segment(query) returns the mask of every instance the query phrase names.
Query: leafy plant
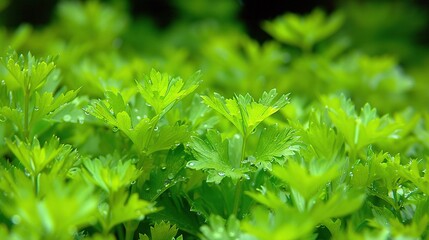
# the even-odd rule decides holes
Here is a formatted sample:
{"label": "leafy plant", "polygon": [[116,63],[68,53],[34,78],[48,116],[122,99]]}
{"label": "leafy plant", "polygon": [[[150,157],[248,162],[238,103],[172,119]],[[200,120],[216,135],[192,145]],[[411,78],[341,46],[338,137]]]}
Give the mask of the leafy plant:
{"label": "leafy plant", "polygon": [[[16,29],[0,27],[0,239],[94,239],[125,240],[212,239],[429,239],[429,174],[429,116],[426,106],[427,69],[417,61],[403,62],[400,54],[377,56],[366,50],[364,37],[390,25],[374,16],[366,22],[357,22],[359,9],[371,13],[373,5],[344,3],[330,15],[319,8],[306,15],[291,13],[264,22],[262,27],[273,39],[260,43],[244,32],[237,19],[238,5],[230,1],[194,1],[190,4],[172,1],[177,10],[177,20],[161,28],[147,19],[138,19],[127,12],[132,6],[128,1],[59,1],[52,22],[39,27],[23,25]],[[365,30],[359,31],[360,39],[351,40],[357,33],[345,28],[350,22]],[[0,12],[14,1],[0,1]],[[416,32],[424,17],[420,18],[408,35]],[[398,14],[394,22],[410,21]],[[393,42],[377,38],[377,44]],[[413,46],[406,46],[407,52],[413,52]],[[384,17],[392,9],[382,11]],[[377,19],[381,25],[371,25]],[[404,36],[403,43],[411,42]]]}

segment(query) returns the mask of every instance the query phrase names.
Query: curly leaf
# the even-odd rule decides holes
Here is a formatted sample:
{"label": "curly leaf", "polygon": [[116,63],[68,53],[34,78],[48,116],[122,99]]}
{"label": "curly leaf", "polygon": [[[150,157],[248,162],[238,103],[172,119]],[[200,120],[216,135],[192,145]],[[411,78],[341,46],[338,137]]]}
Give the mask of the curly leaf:
{"label": "curly leaf", "polygon": [[249,157],[248,160],[251,164],[255,165],[259,168],[262,168],[271,170],[271,165],[274,160],[280,164],[284,162],[283,156],[293,155],[298,149],[298,146],[296,145],[298,138],[294,134],[294,130],[286,128],[284,129],[279,129],[277,124],[275,124],[263,129],[259,138],[259,141],[254,154],[254,157]]}
{"label": "curly leaf", "polygon": [[246,137],[251,134],[256,127],[264,120],[285,106],[289,101],[287,95],[282,95],[279,99],[275,100],[277,93],[275,89],[273,89],[269,92],[264,92],[258,102],[254,101],[252,97],[249,94],[236,96],[232,99],[225,99],[220,95],[216,93],[212,96],[202,96],[204,102],[209,106],[222,115],[236,127],[242,135]]}
{"label": "curly leaf", "polygon": [[145,100],[147,104],[151,105],[157,114],[161,115],[167,111],[179,100],[183,98],[195,90],[198,86],[201,76],[200,72],[196,73],[192,76],[185,83],[180,77],[173,78],[166,73],[161,73],[153,69],[152,69],[149,76],[146,76],[141,83],[142,84],[137,84],[138,89]]}
{"label": "curly leaf", "polygon": [[248,169],[239,166],[240,160],[230,159],[229,150],[229,141],[227,140],[223,141],[219,132],[212,130],[208,130],[206,141],[197,137],[193,137],[190,145],[193,154],[196,160],[189,161],[187,164],[188,168],[207,171],[208,173],[207,181],[210,182],[220,183],[224,177],[228,177],[237,180],[244,176],[244,173],[248,171]]}

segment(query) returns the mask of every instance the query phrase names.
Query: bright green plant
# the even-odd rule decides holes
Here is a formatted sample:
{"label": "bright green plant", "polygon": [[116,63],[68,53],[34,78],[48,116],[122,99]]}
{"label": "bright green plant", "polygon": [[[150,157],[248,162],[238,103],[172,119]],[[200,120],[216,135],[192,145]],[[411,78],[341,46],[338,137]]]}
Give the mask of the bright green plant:
{"label": "bright green plant", "polygon": [[[235,18],[239,5],[226,1],[196,1],[191,5],[173,1],[178,10],[178,20],[161,29],[146,19],[133,20],[127,13],[128,1],[98,2],[61,1],[56,9],[55,21],[40,28],[24,25],[14,30],[0,28],[0,233],[1,239],[107,239],[111,240],[226,239],[429,239],[429,174],[429,115],[425,106],[424,76],[427,71],[416,63],[415,76],[411,77],[396,56],[374,56],[360,50],[359,42],[351,41],[344,27],[357,17],[350,15],[348,5],[329,15],[319,9],[302,16],[291,13],[263,23],[263,28],[274,38],[261,44],[247,35]],[[0,1],[0,11],[13,1]],[[7,45],[17,50],[5,52]],[[39,57],[55,54],[59,57]]]}

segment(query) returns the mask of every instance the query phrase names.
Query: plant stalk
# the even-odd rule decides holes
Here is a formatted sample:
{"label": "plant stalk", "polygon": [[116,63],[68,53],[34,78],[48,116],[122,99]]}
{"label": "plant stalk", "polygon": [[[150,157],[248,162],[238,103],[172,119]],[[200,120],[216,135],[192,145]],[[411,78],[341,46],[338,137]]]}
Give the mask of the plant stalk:
{"label": "plant stalk", "polygon": [[[236,186],[234,195],[233,214],[237,216],[238,212],[239,212],[239,208],[241,201],[242,184],[242,180],[240,178]],[[241,168],[242,162],[243,161],[245,157],[246,146],[248,135],[244,136],[243,141],[241,153],[239,168]]]}
{"label": "plant stalk", "polygon": [[24,91],[24,127],[23,132],[24,138],[28,143],[29,141],[29,104],[30,98],[29,100],[30,95],[28,90],[26,88]]}

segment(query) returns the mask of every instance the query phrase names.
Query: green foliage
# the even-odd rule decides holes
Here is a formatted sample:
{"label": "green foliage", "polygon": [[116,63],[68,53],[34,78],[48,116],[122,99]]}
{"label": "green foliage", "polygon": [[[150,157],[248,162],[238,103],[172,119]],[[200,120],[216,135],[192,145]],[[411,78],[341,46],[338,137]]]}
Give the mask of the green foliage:
{"label": "green foliage", "polygon": [[264,93],[257,103],[249,94],[236,96],[232,99],[225,99],[220,95],[215,93],[213,96],[202,96],[205,103],[222,115],[235,126],[242,136],[246,138],[250,135],[261,122],[285,106],[289,101],[287,95],[282,95],[276,100],[277,93],[275,89],[273,89],[269,92],[264,92]]}
{"label": "green foliage", "polygon": [[171,225],[167,222],[160,221],[162,222],[158,223],[154,223],[156,224],[154,226],[150,228],[151,234],[151,238],[150,238],[145,234],[139,234],[139,240],[150,240],[148,239],[157,240],[181,240],[184,238],[180,235],[179,237],[175,238],[176,234],[177,234],[178,230],[175,225]]}
{"label": "green foliage", "polygon": [[316,9],[307,16],[303,17],[295,14],[289,13],[277,18],[271,22],[266,22],[264,25],[265,30],[271,35],[281,42],[295,46],[300,47],[301,49],[306,51],[311,50],[314,45],[330,36],[340,28],[343,21],[343,15],[340,13],[336,13],[331,16],[327,16],[324,12],[319,9]]}
{"label": "green foliage", "polygon": [[139,90],[147,104],[151,106],[154,110],[156,114],[161,115],[166,111],[167,111],[178,101],[195,90],[198,86],[198,82],[200,81],[200,73],[197,73],[185,82],[180,78],[173,78],[167,74],[163,74],[155,70],[151,70],[150,76],[147,76],[143,79],[142,84],[138,84],[137,86]]}
{"label": "green foliage", "polygon": [[187,167],[198,170],[204,169],[208,171],[207,182],[211,182],[220,183],[224,177],[229,177],[235,180],[237,180],[245,176],[244,174],[248,171],[248,169],[240,167],[242,160],[231,157],[229,151],[230,148],[237,150],[236,146],[233,146],[234,142],[227,141],[223,141],[220,133],[213,130],[209,130],[206,135],[207,139],[206,141],[196,137],[193,140],[190,147],[193,149],[193,154],[196,160],[187,162]]}
{"label": "green foliage", "polygon": [[[237,19],[241,2],[197,0],[185,3],[171,0],[177,12],[173,21],[159,26],[146,17],[130,16],[131,3],[127,1],[59,1],[52,21],[42,26],[22,25],[15,29],[2,26],[3,14],[0,19],[0,238],[8,240],[27,239],[131,240],[206,239],[429,239],[429,234],[429,114],[427,110],[427,50],[413,40],[426,19],[410,2],[343,3],[330,15],[317,8],[304,17],[293,12],[265,22],[261,26],[273,39],[261,43],[250,37]],[[0,12],[5,13],[14,2],[0,0]],[[409,20],[410,13],[416,13],[416,22]]]}

